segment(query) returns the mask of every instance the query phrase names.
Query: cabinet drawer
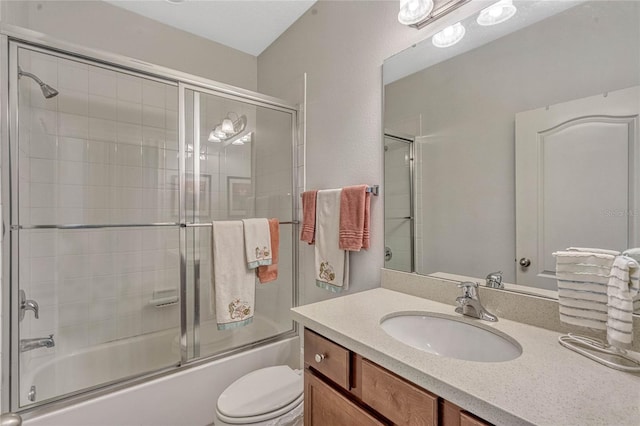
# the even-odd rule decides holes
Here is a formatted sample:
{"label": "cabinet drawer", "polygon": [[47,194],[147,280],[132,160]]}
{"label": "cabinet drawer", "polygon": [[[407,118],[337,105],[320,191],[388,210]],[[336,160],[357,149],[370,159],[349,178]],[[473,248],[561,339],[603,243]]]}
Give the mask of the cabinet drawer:
{"label": "cabinet drawer", "polygon": [[322,374],[343,388],[349,390],[349,351],[342,347],[305,328],[304,337],[304,361],[306,365]]}
{"label": "cabinet drawer", "polygon": [[382,426],[387,424],[378,420],[372,415],[313,374],[309,370],[305,369],[304,376],[305,385],[304,404],[304,426]]}
{"label": "cabinet drawer", "polygon": [[460,426],[491,426],[491,424],[484,421],[466,412],[461,412],[460,415]]}
{"label": "cabinet drawer", "polygon": [[362,365],[362,401],[397,425],[424,426],[438,426],[438,398],[363,358]]}

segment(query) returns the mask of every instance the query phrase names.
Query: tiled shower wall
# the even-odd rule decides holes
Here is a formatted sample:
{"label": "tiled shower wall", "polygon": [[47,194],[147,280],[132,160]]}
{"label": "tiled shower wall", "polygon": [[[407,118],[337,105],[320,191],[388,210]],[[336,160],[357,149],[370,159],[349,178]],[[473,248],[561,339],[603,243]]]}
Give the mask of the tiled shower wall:
{"label": "tiled shower wall", "polygon": [[[57,89],[61,94],[51,99],[45,99],[36,83],[27,77],[20,78],[19,133],[19,225],[117,224],[177,222],[178,143],[177,138],[177,87],[143,78],[21,49],[19,53],[20,66]],[[167,328],[178,327],[178,305],[159,308],[149,305],[157,290],[173,289],[177,292],[179,277],[178,230],[167,228],[106,228],[97,230],[21,230],[19,238],[21,288],[40,305],[40,319],[35,319],[29,311],[21,325],[21,338],[38,337],[54,334],[56,347],[30,351],[23,355],[23,367],[32,367],[36,359],[41,363],[57,354],[73,352],[88,346]]]}

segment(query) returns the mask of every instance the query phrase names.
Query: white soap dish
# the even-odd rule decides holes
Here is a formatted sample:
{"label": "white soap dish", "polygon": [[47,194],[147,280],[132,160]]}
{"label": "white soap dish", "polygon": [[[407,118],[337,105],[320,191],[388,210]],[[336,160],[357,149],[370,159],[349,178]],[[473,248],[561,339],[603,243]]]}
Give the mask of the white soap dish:
{"label": "white soap dish", "polygon": [[175,305],[179,302],[179,298],[176,289],[164,289],[162,290],[157,290],[153,292],[153,298],[147,303],[150,305],[159,308]]}

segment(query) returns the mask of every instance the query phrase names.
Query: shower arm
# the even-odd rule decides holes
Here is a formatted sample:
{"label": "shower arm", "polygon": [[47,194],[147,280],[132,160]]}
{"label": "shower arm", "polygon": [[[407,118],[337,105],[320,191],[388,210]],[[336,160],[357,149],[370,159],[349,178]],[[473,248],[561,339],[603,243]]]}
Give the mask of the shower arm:
{"label": "shower arm", "polygon": [[31,78],[38,83],[41,87],[47,84],[42,81],[42,80],[33,74],[29,72],[25,71],[22,70],[20,66],[18,68],[18,74],[19,78],[23,76],[26,76]]}

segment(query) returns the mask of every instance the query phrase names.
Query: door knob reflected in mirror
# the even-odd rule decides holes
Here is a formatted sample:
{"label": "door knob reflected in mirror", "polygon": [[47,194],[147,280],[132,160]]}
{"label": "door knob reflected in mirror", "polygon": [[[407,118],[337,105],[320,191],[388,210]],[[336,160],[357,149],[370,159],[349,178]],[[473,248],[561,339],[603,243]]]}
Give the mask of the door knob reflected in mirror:
{"label": "door knob reflected in mirror", "polygon": [[524,268],[526,268],[530,266],[531,264],[531,260],[523,257],[519,261],[519,265]]}

